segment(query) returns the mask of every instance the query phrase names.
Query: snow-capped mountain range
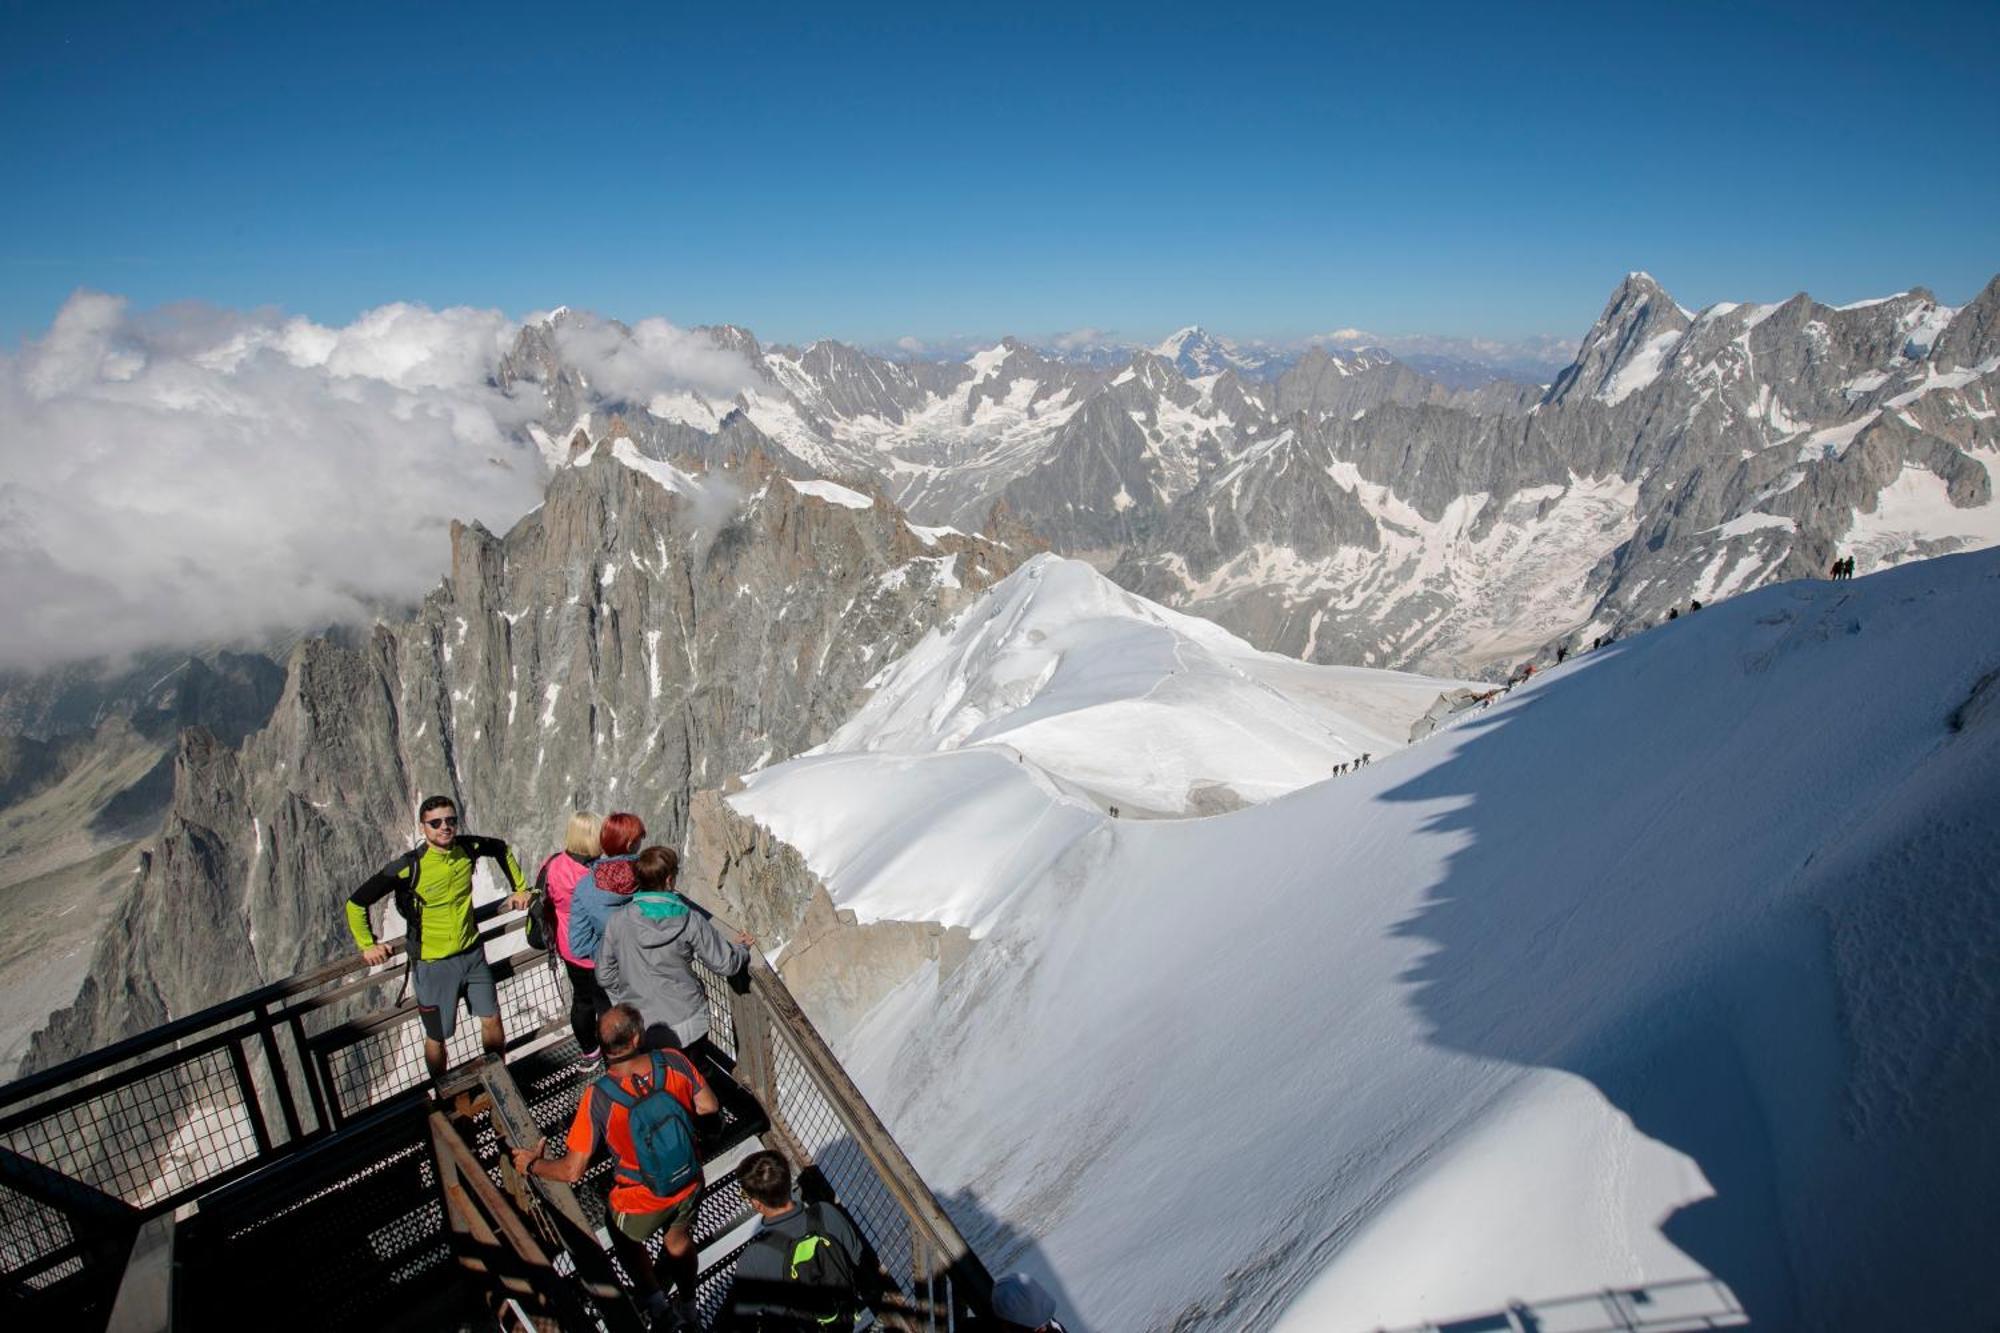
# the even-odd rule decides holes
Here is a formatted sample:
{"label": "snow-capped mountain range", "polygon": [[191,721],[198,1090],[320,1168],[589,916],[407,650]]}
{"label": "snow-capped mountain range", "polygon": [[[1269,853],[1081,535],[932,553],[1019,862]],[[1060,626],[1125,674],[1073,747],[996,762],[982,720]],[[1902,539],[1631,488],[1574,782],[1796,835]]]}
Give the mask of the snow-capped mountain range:
{"label": "snow-capped mountain range", "polygon": [[[1191,376],[1233,368],[1249,379],[1273,379],[1315,347],[1345,350],[1380,349],[1451,387],[1475,388],[1497,379],[1545,384],[1570,363],[1576,347],[1575,339],[1543,334],[1514,340],[1418,334],[1379,334],[1356,328],[1345,328],[1296,338],[1236,340],[1213,334],[1200,325],[1189,325],[1156,342],[1121,340],[1093,329],[1026,339],[1040,354],[1060,362],[1116,372],[1142,349],[1176,361],[1183,343],[1194,347],[1194,358],[1182,371]],[[991,342],[961,335],[932,344],[909,338],[893,344],[862,344],[862,349],[895,362],[961,362]]]}
{"label": "snow-capped mountain range", "polygon": [[538,384],[547,396],[536,439],[557,462],[580,425],[601,435],[612,417],[649,453],[727,459],[762,448],[794,471],[876,488],[924,523],[978,531],[999,505],[1060,552],[1085,555],[1130,589],[1220,622],[1259,646],[1308,659],[1482,675],[1566,638],[1572,645],[1854,555],[1862,569],[2000,540],[1988,466],[2000,447],[1994,374],[2000,367],[2000,278],[1959,310],[1921,290],[1833,309],[1808,298],[1684,311],[1648,274],[1632,273],[1619,285],[1568,367],[1547,386],[1497,381],[1457,388],[1377,348],[1313,348],[1286,363],[1191,327],[1113,367],[1055,359],[1011,337],[957,362],[890,361],[835,342],[767,347],[735,326],[699,330],[718,350],[742,358],[734,390],[640,393],[595,389],[564,353],[578,327],[617,340],[621,329],[570,313],[524,327],[497,374],[504,385]]}

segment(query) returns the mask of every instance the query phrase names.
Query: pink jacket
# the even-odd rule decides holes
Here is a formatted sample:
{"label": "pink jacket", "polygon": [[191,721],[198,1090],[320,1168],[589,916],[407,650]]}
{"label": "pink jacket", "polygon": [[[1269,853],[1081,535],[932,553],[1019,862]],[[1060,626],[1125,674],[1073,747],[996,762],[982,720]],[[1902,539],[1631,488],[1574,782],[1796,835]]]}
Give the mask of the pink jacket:
{"label": "pink jacket", "polygon": [[545,865],[545,883],[554,911],[557,951],[564,960],[581,967],[591,968],[595,965],[591,959],[576,956],[571,952],[569,940],[572,901],[575,887],[589,872],[590,866],[566,852],[559,852],[549,858]]}

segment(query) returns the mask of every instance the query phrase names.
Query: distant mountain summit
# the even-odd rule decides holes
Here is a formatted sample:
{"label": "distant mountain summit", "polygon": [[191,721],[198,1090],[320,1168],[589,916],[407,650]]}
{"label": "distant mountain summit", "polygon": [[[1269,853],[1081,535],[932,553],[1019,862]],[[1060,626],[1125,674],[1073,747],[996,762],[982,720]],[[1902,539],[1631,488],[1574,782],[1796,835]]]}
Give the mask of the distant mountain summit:
{"label": "distant mountain summit", "polygon": [[1287,359],[1268,351],[1245,349],[1230,341],[1216,337],[1199,326],[1189,326],[1179,330],[1151,349],[1152,354],[1170,363],[1184,376],[1191,379],[1232,371],[1254,379]]}

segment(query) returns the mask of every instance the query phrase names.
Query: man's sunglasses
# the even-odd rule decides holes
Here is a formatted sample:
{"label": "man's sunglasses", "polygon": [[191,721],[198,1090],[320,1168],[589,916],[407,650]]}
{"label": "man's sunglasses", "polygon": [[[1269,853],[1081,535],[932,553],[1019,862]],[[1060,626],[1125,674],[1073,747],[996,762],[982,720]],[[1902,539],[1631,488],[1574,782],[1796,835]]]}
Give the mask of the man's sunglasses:
{"label": "man's sunglasses", "polygon": [[460,821],[456,816],[427,819],[422,821],[427,827],[434,828],[457,827]]}

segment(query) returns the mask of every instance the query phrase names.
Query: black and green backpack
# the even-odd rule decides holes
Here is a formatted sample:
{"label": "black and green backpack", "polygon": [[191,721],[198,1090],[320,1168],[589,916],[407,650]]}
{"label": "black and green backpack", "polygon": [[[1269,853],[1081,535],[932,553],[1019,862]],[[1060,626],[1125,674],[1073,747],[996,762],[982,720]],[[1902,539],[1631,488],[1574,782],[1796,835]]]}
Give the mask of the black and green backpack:
{"label": "black and green backpack", "polygon": [[826,1234],[821,1204],[803,1204],[807,1233],[788,1244],[786,1237],[766,1231],[751,1242],[775,1248],[783,1259],[792,1294],[786,1302],[797,1312],[792,1318],[773,1321],[773,1315],[764,1314],[762,1328],[796,1327],[851,1331],[858,1311],[855,1268],[851,1259],[838,1243]]}

